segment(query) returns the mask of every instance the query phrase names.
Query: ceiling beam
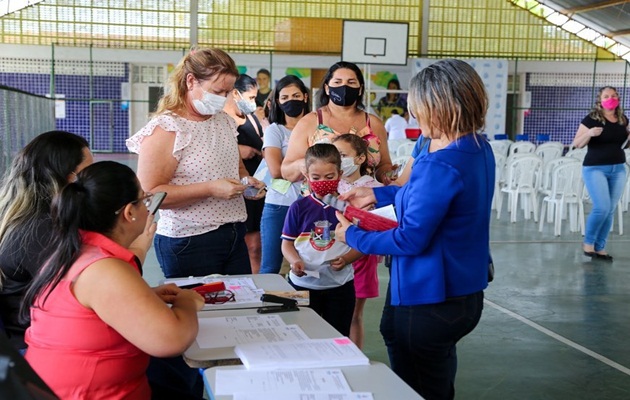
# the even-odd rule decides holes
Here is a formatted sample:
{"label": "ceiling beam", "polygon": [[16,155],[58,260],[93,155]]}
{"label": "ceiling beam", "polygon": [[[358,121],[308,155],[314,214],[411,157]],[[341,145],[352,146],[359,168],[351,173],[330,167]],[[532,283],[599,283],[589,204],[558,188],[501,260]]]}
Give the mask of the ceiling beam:
{"label": "ceiling beam", "polygon": [[611,0],[605,0],[607,1],[594,2],[592,4],[567,8],[561,11],[564,14],[571,15],[595,10],[614,6],[626,3],[629,1]]}
{"label": "ceiling beam", "polygon": [[627,30],[621,30],[608,32],[606,35],[607,36],[614,37],[621,36],[630,35],[630,29],[625,29]]}

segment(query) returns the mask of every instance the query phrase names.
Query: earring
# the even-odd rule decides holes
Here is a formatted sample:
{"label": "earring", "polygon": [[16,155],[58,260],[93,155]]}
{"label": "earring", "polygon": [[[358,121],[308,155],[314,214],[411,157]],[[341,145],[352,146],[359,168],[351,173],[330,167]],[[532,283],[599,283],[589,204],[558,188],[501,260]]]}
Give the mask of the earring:
{"label": "earring", "polygon": [[132,221],[136,221],[136,218],[134,217],[131,218]]}

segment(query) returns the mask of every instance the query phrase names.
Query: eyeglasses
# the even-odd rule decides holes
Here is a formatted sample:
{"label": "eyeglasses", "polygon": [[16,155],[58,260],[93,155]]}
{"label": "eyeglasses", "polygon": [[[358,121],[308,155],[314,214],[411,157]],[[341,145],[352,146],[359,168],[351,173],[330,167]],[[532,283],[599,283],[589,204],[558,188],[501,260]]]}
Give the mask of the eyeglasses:
{"label": "eyeglasses", "polygon": [[146,195],[140,198],[125,204],[124,206],[123,206],[114,213],[116,215],[120,214],[123,210],[128,204],[135,204],[141,201],[143,202],[146,207],[150,207],[154,194],[150,193],[146,193]]}
{"label": "eyeglasses", "polygon": [[235,296],[233,292],[229,290],[224,290],[224,291],[205,293],[203,294],[206,304],[223,304],[229,302],[235,302]]}

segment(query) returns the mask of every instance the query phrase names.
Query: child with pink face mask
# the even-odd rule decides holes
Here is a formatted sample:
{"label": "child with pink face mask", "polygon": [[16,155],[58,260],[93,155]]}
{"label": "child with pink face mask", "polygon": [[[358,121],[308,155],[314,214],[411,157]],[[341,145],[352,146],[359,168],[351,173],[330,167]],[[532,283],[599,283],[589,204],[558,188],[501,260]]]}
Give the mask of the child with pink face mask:
{"label": "child with pink face mask", "polygon": [[335,146],[331,144],[319,143],[308,148],[305,158],[305,174],[311,194],[293,203],[288,210],[282,233],[282,253],[291,266],[289,281],[296,290],[308,290],[310,297],[310,307],[321,316],[344,336],[349,336],[355,305],[355,294],[353,262],[364,255],[334,239],[334,231],[338,221],[335,214],[335,209],[322,201],[323,197],[328,194],[336,194],[341,175],[341,155]]}
{"label": "child with pink face mask", "polygon": [[[333,139],[333,143],[339,151],[342,158],[341,164],[342,176],[338,188],[340,194],[346,193],[355,187],[377,187],[384,186],[367,172],[368,162],[368,149],[367,142],[359,136],[351,134],[343,134]],[[379,256],[375,255],[365,255],[353,263],[356,301],[350,331],[350,339],[361,349],[364,341],[363,312],[367,298],[374,298],[379,296],[379,285],[377,271]]]}

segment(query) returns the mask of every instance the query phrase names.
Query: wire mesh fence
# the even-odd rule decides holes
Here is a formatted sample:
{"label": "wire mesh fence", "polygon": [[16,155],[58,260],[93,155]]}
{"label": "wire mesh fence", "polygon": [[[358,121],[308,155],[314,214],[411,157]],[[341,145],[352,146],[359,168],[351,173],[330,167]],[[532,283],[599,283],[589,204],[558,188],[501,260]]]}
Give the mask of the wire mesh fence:
{"label": "wire mesh fence", "polygon": [[3,175],[10,165],[14,157],[28,142],[41,133],[55,129],[55,102],[51,99],[0,85],[0,175]]}

